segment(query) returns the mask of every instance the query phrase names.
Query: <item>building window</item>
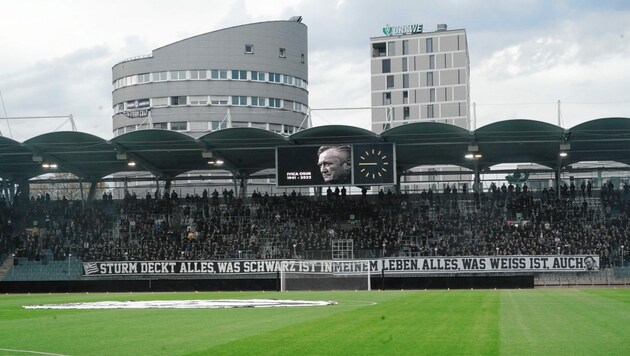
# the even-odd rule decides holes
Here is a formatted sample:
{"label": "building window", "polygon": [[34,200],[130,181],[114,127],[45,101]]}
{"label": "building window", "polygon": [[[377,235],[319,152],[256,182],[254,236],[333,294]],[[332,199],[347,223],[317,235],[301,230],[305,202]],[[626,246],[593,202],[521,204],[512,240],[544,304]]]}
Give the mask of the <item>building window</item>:
{"label": "building window", "polygon": [[232,125],[233,128],[242,127],[240,128],[245,127],[249,127],[249,123],[247,122],[233,122]]}
{"label": "building window", "polygon": [[426,53],[433,53],[433,39],[431,38],[426,38]]}
{"label": "building window", "polygon": [[225,70],[212,70],[211,73],[211,78],[214,79],[227,79],[227,71]]}
{"label": "building window", "polygon": [[409,41],[407,40],[403,40],[402,43],[402,55],[408,55],[409,53]]}
{"label": "building window", "polygon": [[410,108],[408,106],[404,106],[406,107],[403,107],[403,118],[404,120],[408,120],[410,117]]}
{"label": "building window", "polygon": [[252,44],[245,44],[245,54],[253,54],[254,52],[254,45]]}
{"label": "building window", "polygon": [[207,105],[208,103],[208,97],[206,96],[190,96],[190,104],[193,105]]}
{"label": "building window", "polygon": [[408,59],[409,58],[405,57],[403,58],[402,59],[402,71],[404,72],[408,71]]}
{"label": "building window", "polygon": [[185,96],[173,96],[175,97],[171,97],[171,105],[176,106],[188,105],[187,104],[187,97]]}
{"label": "building window", "polygon": [[430,55],[429,58],[429,69],[435,69],[435,55]]}
{"label": "building window", "polygon": [[191,70],[190,73],[190,78],[193,79],[207,79],[207,71],[205,70]]}
{"label": "building window", "polygon": [[279,48],[279,57],[282,58],[286,58],[286,48]]}
{"label": "building window", "polygon": [[270,71],[269,75],[269,79],[267,79],[271,82],[281,83],[281,74],[275,73],[271,73]]}
{"label": "building window", "polygon": [[212,96],[211,99],[211,103],[212,105],[223,106],[228,104],[228,96]]}
{"label": "building window", "polygon": [[276,108],[281,108],[282,106],[281,99],[273,98],[269,98],[269,107]]}
{"label": "building window", "polygon": [[383,95],[383,105],[391,105],[391,92],[384,92]]}
{"label": "building window", "polygon": [[429,102],[435,102],[436,100],[436,95],[435,88],[431,88],[429,91]]}
{"label": "building window", "polygon": [[245,96],[232,96],[232,105],[245,106],[247,105],[247,97]]}
{"label": "building window", "polygon": [[168,123],[154,123],[153,126],[154,129],[162,129],[167,130],[168,128]]}
{"label": "building window", "polygon": [[187,129],[187,122],[183,121],[185,122],[172,122],[170,123],[171,127],[171,130],[176,131],[186,131]]}
{"label": "building window", "polygon": [[427,118],[434,118],[434,105],[432,104],[427,106]]}
{"label": "building window", "polygon": [[186,71],[172,71],[170,72],[171,78],[171,80],[185,80],[186,78]]}
{"label": "building window", "polygon": [[136,109],[137,105],[136,101],[134,100],[130,101],[128,101],[125,103],[125,107],[127,110],[132,109]]}
{"label": "building window", "polygon": [[152,98],[151,101],[151,105],[154,107],[163,107],[168,105],[168,97],[159,97],[155,98]]}
{"label": "building window", "polygon": [[382,62],[382,73],[390,73],[391,71],[391,60],[389,59],[383,59]]}
{"label": "building window", "polygon": [[291,85],[295,84],[294,83],[294,76],[284,75],[284,84]]}
{"label": "building window", "polygon": [[433,86],[434,84],[433,76],[433,72],[427,72],[426,75],[427,75],[426,80],[427,78],[427,86]]}
{"label": "building window", "polygon": [[138,78],[137,81],[139,84],[143,83],[150,82],[151,78],[151,77],[150,73],[146,73],[142,74],[138,74]]}
{"label": "building window", "polygon": [[396,54],[395,51],[396,45],[395,47],[395,42],[389,42],[387,43],[388,47],[388,51],[387,55],[390,56],[394,56]]}
{"label": "building window", "polygon": [[142,109],[150,107],[150,99],[148,98],[144,98],[146,99],[138,99],[137,104],[137,108]]}
{"label": "building window", "polygon": [[251,97],[251,105],[254,106],[266,106],[266,98],[256,97]]}
{"label": "building window", "polygon": [[409,74],[403,74],[403,88],[409,88]]}
{"label": "building window", "polygon": [[389,88],[393,88],[394,86],[394,76],[392,75],[388,75],[386,79],[387,83],[386,87]]}
{"label": "building window", "polygon": [[409,92],[407,91],[403,91],[403,104],[408,104],[409,102]]}
{"label": "building window", "polygon": [[153,81],[166,81],[167,79],[167,72],[165,71],[161,71],[163,72],[156,72],[152,73],[153,79]]}
{"label": "building window", "polygon": [[304,112],[303,105],[303,104],[297,102],[293,102],[293,111],[300,112]]}
{"label": "building window", "polygon": [[301,53],[301,63],[305,63],[305,54],[303,53]]}
{"label": "building window", "polygon": [[372,44],[372,57],[381,57],[386,56],[386,45],[383,41],[382,43],[376,43]]}
{"label": "building window", "polygon": [[253,71],[251,71],[251,80],[256,81],[265,81],[265,72]]}
{"label": "building window", "polygon": [[232,72],[231,79],[236,80],[247,80],[247,71],[243,70],[232,70]]}

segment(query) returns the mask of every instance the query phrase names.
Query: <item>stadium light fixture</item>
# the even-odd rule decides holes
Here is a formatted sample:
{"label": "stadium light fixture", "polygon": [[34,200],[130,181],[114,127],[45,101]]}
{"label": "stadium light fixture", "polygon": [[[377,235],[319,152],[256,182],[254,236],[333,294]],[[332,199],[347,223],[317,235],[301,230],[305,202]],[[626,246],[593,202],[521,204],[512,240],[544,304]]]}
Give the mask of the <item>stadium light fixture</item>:
{"label": "stadium light fixture", "polygon": [[559,149],[560,151],[559,156],[562,158],[564,158],[568,156],[568,152],[571,148],[571,145],[568,143],[562,143],[559,145]]}
{"label": "stadium light fixture", "polygon": [[45,162],[43,163],[42,164],[42,168],[47,169],[57,169],[58,167],[58,165],[54,163],[51,163]]}
{"label": "stadium light fixture", "polygon": [[470,160],[474,160],[479,159],[483,156],[479,153],[479,149],[477,145],[468,145],[467,153],[465,154],[465,158]]}
{"label": "stadium light fixture", "polygon": [[130,161],[126,164],[130,167],[135,167],[136,165],[137,164],[133,161]]}

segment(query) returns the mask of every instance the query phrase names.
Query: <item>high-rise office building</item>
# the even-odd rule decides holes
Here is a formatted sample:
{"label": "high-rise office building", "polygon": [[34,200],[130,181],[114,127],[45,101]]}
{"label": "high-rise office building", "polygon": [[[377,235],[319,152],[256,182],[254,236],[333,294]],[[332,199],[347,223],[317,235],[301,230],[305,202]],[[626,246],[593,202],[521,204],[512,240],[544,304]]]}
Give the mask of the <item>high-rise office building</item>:
{"label": "high-rise office building", "polygon": [[255,127],[288,135],[307,125],[305,118],[308,107],[308,61],[307,28],[301,21],[301,17],[297,16],[285,21],[273,21],[249,24],[222,29],[185,39],[154,50],[150,54],[125,60],[113,66],[113,128],[115,136],[138,129],[153,128],[179,131],[195,136],[200,136],[208,132],[228,127]]}
{"label": "high-rise office building", "polygon": [[428,121],[446,123],[470,129],[469,88],[469,58],[465,29],[448,30],[446,25],[440,24],[435,32],[424,32],[422,25],[386,26],[383,29],[384,36],[370,38],[371,48],[371,84],[372,130],[378,133],[393,127],[409,123]]}

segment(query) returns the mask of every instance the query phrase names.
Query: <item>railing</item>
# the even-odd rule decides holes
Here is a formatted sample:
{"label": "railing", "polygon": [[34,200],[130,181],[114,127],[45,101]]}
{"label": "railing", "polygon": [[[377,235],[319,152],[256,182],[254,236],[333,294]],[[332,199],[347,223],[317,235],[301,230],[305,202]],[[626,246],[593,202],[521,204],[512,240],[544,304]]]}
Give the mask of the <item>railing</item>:
{"label": "railing", "polygon": [[127,58],[122,60],[115,64],[117,65],[126,62],[141,59],[147,58],[151,58],[154,56],[151,54],[147,54],[143,55],[140,55],[132,57]]}

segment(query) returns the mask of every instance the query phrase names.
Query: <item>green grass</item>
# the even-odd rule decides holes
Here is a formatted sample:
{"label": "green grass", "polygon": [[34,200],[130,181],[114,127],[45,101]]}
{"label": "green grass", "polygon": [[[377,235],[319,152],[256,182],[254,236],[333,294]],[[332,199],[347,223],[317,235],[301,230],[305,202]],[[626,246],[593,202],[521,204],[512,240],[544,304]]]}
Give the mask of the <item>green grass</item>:
{"label": "green grass", "polygon": [[[260,292],[216,293],[0,295],[0,349],[25,350],[70,355],[388,355],[442,354],[447,355],[627,355],[630,348],[630,289],[545,289],[537,290],[374,291],[370,292]],[[109,300],[225,299],[265,298],[338,301],[338,305],[322,307],[253,309],[121,310],[26,310],[22,305]],[[10,351],[0,351],[0,355],[18,354]]]}

